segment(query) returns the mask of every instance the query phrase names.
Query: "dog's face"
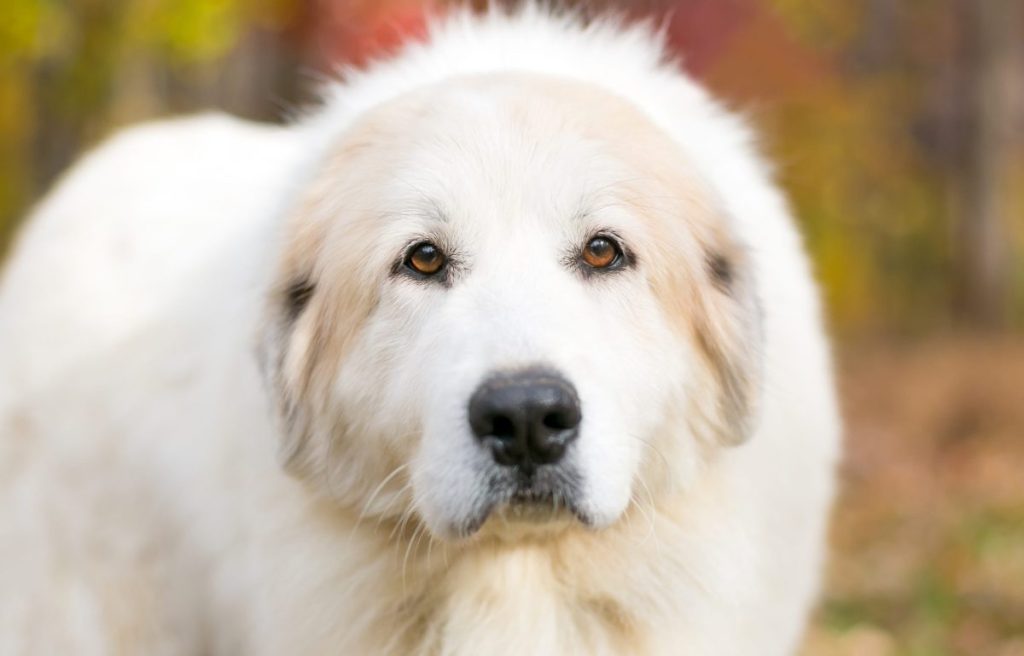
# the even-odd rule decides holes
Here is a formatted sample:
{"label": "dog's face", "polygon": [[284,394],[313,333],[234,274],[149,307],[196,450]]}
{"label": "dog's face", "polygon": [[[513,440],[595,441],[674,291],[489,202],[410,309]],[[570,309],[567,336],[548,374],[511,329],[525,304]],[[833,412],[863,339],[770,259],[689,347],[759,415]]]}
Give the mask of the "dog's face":
{"label": "dog's face", "polygon": [[643,502],[684,486],[713,448],[746,439],[753,419],[759,372],[759,321],[748,265],[715,196],[674,145],[628,103],[590,87],[536,77],[508,75],[450,81],[378,107],[347,131],[294,209],[276,288],[271,296],[263,344],[264,367],[282,419],[282,454],[288,468],[363,515],[396,516],[411,511],[439,537],[470,536],[495,514],[547,527],[555,516],[595,528],[615,522],[632,501]]}

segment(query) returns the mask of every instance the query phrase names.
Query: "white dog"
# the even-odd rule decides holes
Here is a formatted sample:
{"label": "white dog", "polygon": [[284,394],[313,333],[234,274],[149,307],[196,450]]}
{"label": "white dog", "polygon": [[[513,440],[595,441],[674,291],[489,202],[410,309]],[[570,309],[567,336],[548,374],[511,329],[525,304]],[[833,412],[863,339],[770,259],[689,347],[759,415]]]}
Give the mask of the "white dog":
{"label": "white dog", "polygon": [[0,654],[287,654],[536,655],[603,654],[771,655],[793,653],[818,587],[839,433],[828,352],[807,263],[787,208],[741,125],[665,58],[659,39],[644,27],[590,24],[528,8],[514,15],[455,15],[433,26],[429,39],[332,87],[322,108],[289,127],[264,127],[212,115],[127,130],[83,160],[39,207],[13,251],[0,294]]}

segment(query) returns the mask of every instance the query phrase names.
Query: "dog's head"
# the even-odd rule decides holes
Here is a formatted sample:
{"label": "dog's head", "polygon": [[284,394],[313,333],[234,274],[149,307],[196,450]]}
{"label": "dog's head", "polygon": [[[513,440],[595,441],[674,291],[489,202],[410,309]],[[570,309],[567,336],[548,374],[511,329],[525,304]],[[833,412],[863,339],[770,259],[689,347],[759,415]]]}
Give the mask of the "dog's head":
{"label": "dog's head", "polygon": [[261,356],[281,422],[281,453],[286,466],[361,513],[388,517],[414,511],[436,535],[452,538],[471,534],[496,513],[544,524],[553,509],[593,528],[611,524],[633,501],[684,486],[702,461],[717,445],[741,443],[753,429],[759,385],[759,319],[750,267],[715,194],[676,146],[630,103],[583,84],[512,74],[454,80],[407,95],[370,111],[344,134],[293,209],[277,281],[270,299]]}

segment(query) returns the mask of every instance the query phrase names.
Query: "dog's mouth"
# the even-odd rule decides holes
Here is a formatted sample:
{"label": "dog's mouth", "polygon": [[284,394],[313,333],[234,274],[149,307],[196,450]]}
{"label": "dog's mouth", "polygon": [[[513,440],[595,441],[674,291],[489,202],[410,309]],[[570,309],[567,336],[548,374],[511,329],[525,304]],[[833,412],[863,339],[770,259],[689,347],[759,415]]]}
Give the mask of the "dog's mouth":
{"label": "dog's mouth", "polygon": [[518,475],[493,481],[477,516],[466,525],[462,535],[468,537],[480,531],[508,534],[545,532],[574,525],[590,526],[591,521],[579,505],[579,484],[576,477],[561,472],[540,473],[527,477]]}
{"label": "dog's mouth", "polygon": [[498,513],[510,521],[518,521],[536,523],[550,522],[570,518],[586,523],[573,498],[557,493],[523,491],[515,494],[504,504],[497,509]]}

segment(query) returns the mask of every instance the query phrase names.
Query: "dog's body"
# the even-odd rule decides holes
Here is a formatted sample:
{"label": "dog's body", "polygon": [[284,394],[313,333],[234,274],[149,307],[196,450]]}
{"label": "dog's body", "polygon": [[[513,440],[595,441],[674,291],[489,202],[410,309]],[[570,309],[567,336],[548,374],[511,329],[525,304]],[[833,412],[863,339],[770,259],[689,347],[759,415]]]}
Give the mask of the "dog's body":
{"label": "dog's body", "polygon": [[[785,205],[749,145],[745,130],[670,66],[646,29],[579,25],[527,11],[515,17],[455,18],[434,30],[431,41],[348,81],[315,116],[287,128],[258,127],[218,116],[190,119],[129,130],[84,160],[41,206],[14,251],[0,295],[0,653],[103,654],[787,654],[794,650],[817,588],[839,434],[827,352],[807,265]],[[564,387],[583,413],[562,461],[522,468],[491,462],[495,427],[466,429],[466,405],[491,377],[537,365]],[[392,257],[427,237],[446,252],[444,279],[409,268],[413,255]],[[616,261],[593,268],[574,248],[596,237],[618,244]]]}

